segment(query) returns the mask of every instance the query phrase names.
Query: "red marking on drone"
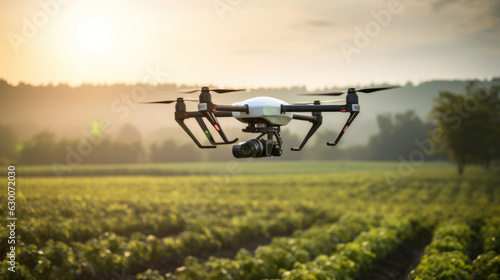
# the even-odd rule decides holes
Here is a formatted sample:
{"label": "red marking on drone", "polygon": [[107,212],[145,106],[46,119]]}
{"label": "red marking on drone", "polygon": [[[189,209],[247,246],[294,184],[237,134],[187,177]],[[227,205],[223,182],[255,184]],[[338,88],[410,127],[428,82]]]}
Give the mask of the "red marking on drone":
{"label": "red marking on drone", "polygon": [[216,124],[214,124],[214,128],[218,131],[220,130],[219,126]]}
{"label": "red marking on drone", "polygon": [[342,112],[346,112],[346,110],[344,109],[342,110],[340,111]]}
{"label": "red marking on drone", "polygon": [[346,126],[343,131],[345,132],[349,126]]}

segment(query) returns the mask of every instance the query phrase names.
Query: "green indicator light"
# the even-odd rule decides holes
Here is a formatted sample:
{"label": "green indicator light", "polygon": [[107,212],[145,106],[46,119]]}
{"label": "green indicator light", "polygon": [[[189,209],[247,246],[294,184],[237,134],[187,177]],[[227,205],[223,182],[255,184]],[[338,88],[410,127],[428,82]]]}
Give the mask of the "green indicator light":
{"label": "green indicator light", "polygon": [[209,131],[207,129],[205,132],[207,136],[207,137],[211,137],[211,135]]}

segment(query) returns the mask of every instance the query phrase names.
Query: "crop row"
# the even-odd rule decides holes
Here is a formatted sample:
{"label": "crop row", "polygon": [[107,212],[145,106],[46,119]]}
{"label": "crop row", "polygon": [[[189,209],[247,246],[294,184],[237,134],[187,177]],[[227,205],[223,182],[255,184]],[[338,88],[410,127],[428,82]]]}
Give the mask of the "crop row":
{"label": "crop row", "polygon": [[[491,187],[497,185],[492,179],[484,176],[465,180],[444,180],[428,171],[423,180],[414,180],[413,176],[390,188],[383,178],[375,176],[339,176],[335,175],[307,176],[274,176],[271,184],[268,177],[234,176],[230,178],[223,177],[216,179],[204,177],[165,178],[147,177],[132,178],[128,177],[65,178],[61,180],[56,178],[23,178],[21,182],[23,187],[19,196],[17,213],[23,222],[17,228],[18,236],[27,244],[41,245],[50,239],[67,243],[71,241],[84,241],[109,231],[129,237],[134,232],[164,236],[191,229],[188,223],[206,226],[211,217],[230,217],[250,213],[282,211],[287,209],[279,204],[285,201],[292,204],[313,200],[318,208],[331,209],[331,205],[349,210],[364,211],[366,207],[379,204],[408,208],[397,210],[412,213],[428,212],[434,215],[435,213],[482,216],[485,208],[500,204],[500,189]],[[0,252],[6,252],[6,228],[0,228]],[[6,208],[0,208],[0,214],[4,217]],[[0,203],[7,203],[2,195]],[[217,183],[217,188],[206,188]],[[344,207],[348,200],[349,208]]]}
{"label": "crop row", "polygon": [[369,230],[362,233],[352,242],[338,246],[336,252],[330,255],[323,254],[318,256],[315,260],[304,263],[296,263],[292,270],[286,271],[282,273],[282,278],[288,280],[311,279],[323,280],[338,279],[351,279],[359,275],[360,272],[369,269],[375,261],[383,258],[388,254],[399,246],[403,241],[412,237],[415,233],[415,227],[409,220],[400,218],[392,219],[389,218],[382,221],[380,227],[374,227]]}
{"label": "crop row", "polygon": [[[167,279],[255,279],[272,278],[295,279],[347,279],[358,276],[359,271],[368,269],[374,260],[382,258],[405,239],[413,235],[416,228],[410,229],[399,221],[400,234],[394,232],[396,221],[382,222],[382,227],[392,225],[392,231],[375,228],[367,232],[362,233],[354,242],[339,245],[334,241],[346,241],[348,234],[341,238],[325,239],[325,229],[331,229],[336,228],[338,233],[342,232],[339,227],[345,226],[348,220],[344,217],[334,224],[322,227],[314,227],[306,231],[295,234],[293,238],[275,238],[270,245],[261,247],[256,251],[254,256],[244,249],[239,252],[234,260],[211,258],[206,262],[201,264],[194,258],[186,258],[184,267],[178,269],[175,275],[167,274]],[[484,253],[478,256],[471,266],[468,256],[474,232],[464,221],[454,220],[449,220],[438,225],[434,231],[433,240],[426,248],[425,253],[416,269],[410,273],[409,279],[464,279],[485,280],[500,279],[500,217],[488,218],[480,232]],[[136,279],[164,279],[159,273],[150,269],[143,273],[136,275]],[[326,254],[317,257],[313,262],[307,260],[316,256],[314,253]],[[379,236],[385,230],[384,237],[391,236],[388,240]],[[359,223],[359,220],[350,219],[350,222]],[[284,271],[293,265],[295,269]],[[318,244],[314,243],[316,236]],[[325,256],[330,253],[330,257]]]}
{"label": "crop row", "polygon": [[72,279],[79,276],[85,278],[94,278],[110,277],[113,271],[121,271],[125,269],[136,269],[143,266],[147,263],[154,262],[168,263],[185,257],[190,254],[194,254],[202,250],[214,250],[249,239],[268,236],[272,234],[285,234],[296,229],[305,228],[310,226],[325,214],[321,211],[315,211],[299,212],[292,211],[284,213],[277,213],[267,219],[251,214],[230,218],[227,223],[222,226],[200,227],[195,231],[184,231],[178,235],[161,238],[151,235],[147,236],[141,233],[135,233],[129,238],[110,233],[104,234],[97,238],[90,239],[84,243],[74,242],[67,244],[63,242],[50,240],[41,247],[37,247],[33,244],[16,247],[17,259],[22,260],[18,265],[19,274],[9,274],[5,269],[8,265],[5,259],[2,264],[6,278],[18,275],[25,275],[25,279]]}
{"label": "crop row", "polygon": [[485,225],[481,230],[481,235],[483,242],[483,253],[476,258],[472,264],[473,266],[473,274],[475,279],[479,280],[496,279],[500,279],[500,217],[495,217],[488,220]]}
{"label": "crop row", "polygon": [[200,279],[240,279],[245,280],[253,279],[276,278],[280,277],[281,272],[292,268],[295,263],[301,263],[309,261],[321,254],[329,254],[335,251],[339,244],[351,241],[362,232],[378,223],[380,219],[364,215],[345,215],[337,222],[333,224],[313,227],[305,231],[297,231],[293,237],[275,237],[269,245],[258,247],[254,255],[244,249],[240,250],[233,259],[210,257],[205,263],[199,263],[196,258],[190,257],[185,258],[185,265],[177,269],[175,275],[167,274],[167,279],[195,280]]}
{"label": "crop row", "polygon": [[[309,211],[313,207],[300,203],[296,205],[272,203],[258,204],[231,202],[216,202],[208,204],[194,205],[187,203],[145,203],[121,201],[98,201],[76,200],[42,202],[29,200],[21,204],[30,206],[20,210],[19,219],[23,221],[16,228],[17,236],[21,242],[40,246],[49,240],[60,241],[67,243],[78,241],[83,242],[92,238],[96,238],[106,232],[113,232],[119,235],[130,236],[134,233],[150,234],[163,237],[179,233],[185,230],[194,231],[214,225],[228,224],[233,217],[243,216],[249,213],[267,219],[278,213],[283,213],[287,211]],[[8,244],[6,239],[8,235],[7,228],[0,227],[0,253],[5,253]],[[55,208],[54,205],[58,205],[53,216],[46,213]]]}
{"label": "crop row", "polygon": [[472,279],[472,268],[470,264],[468,255],[469,253],[470,243],[473,232],[469,226],[465,222],[457,220],[450,220],[438,225],[434,232],[432,242],[426,248],[424,254],[415,270],[410,273],[409,278],[414,280],[435,279]]}
{"label": "crop row", "polygon": [[[237,247],[248,238],[290,233],[294,229],[307,227],[313,223],[334,222],[340,213],[377,212],[382,216],[403,212],[406,218],[418,221],[418,225],[431,228],[443,220],[459,217],[475,228],[485,219],[500,215],[500,199],[499,176],[494,174],[469,174],[461,179],[440,170],[417,171],[411,176],[403,177],[396,185],[388,186],[382,172],[304,175],[298,174],[253,176],[249,175],[228,176],[154,177],[139,176],[113,177],[19,178],[20,189],[15,201],[20,222],[16,227],[17,241],[16,252],[21,270],[38,279],[57,275],[64,279],[77,275],[108,277],[113,272],[125,267],[127,272],[134,273],[150,268],[155,269],[174,259],[180,265],[186,256],[201,251],[205,255],[225,246]],[[7,227],[0,227],[0,251],[4,257],[7,250]],[[339,245],[334,251],[317,251],[322,257],[339,253]],[[480,260],[495,259],[498,253],[492,256],[486,248]],[[311,231],[311,240],[322,233],[321,227],[315,227],[316,232]],[[293,244],[307,247],[304,236]],[[276,246],[289,241],[285,238],[276,238]],[[294,258],[304,257],[299,252],[291,251]],[[292,261],[276,258],[277,262],[288,264]],[[0,196],[0,204],[6,204],[6,196]],[[6,206],[0,209],[0,216],[5,216]],[[311,259],[319,257],[310,252]],[[484,237],[485,246],[489,241]],[[297,268],[292,266],[290,272]]]}

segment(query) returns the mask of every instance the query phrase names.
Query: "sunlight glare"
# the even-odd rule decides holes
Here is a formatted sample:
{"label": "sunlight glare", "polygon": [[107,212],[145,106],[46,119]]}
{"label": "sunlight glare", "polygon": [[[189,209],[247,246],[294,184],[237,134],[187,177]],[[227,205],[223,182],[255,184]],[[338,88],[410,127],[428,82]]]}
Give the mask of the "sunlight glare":
{"label": "sunlight glare", "polygon": [[111,48],[111,36],[112,36],[109,23],[102,20],[92,19],[81,23],[79,30],[79,41],[81,45],[85,50],[93,52],[101,53]]}

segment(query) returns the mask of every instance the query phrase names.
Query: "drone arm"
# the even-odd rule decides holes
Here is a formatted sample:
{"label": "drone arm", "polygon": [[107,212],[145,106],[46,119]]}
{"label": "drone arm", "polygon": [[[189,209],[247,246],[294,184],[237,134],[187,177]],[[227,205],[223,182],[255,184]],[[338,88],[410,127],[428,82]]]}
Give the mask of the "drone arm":
{"label": "drone arm", "polygon": [[312,123],[312,126],[308,132],[304,139],[298,148],[296,147],[292,147],[291,150],[294,151],[300,151],[304,146],[307,142],[322,124],[322,116],[320,115],[316,115],[310,116],[306,115],[294,114],[293,119],[299,120],[308,121]]}
{"label": "drone arm", "polygon": [[233,139],[235,140],[230,141],[228,140],[219,123],[216,117],[213,112],[209,111],[201,111],[201,112],[205,118],[206,117],[207,119],[212,125],[219,134],[223,140],[225,142],[219,143],[216,144],[232,144],[238,141],[238,138]]}
{"label": "drone arm", "polygon": [[[189,111],[191,112],[186,112],[184,113],[184,117],[185,119],[189,118],[204,117],[204,116],[201,112],[195,111]],[[215,111],[217,112],[213,112],[215,117],[233,117],[233,116],[231,112],[221,111]]]}
{"label": "drone arm", "polygon": [[292,118],[296,120],[300,120],[304,121],[315,122],[316,119],[315,116],[306,115],[298,114],[293,114]]}
{"label": "drone arm", "polygon": [[239,139],[237,139],[232,142],[216,142],[208,129],[208,128],[203,120],[203,118],[201,117],[195,117],[196,120],[200,126],[200,127],[212,145],[215,145],[228,144],[236,142]]}
{"label": "drone arm", "polygon": [[345,105],[281,105],[281,111],[282,113],[289,112],[339,112],[347,110]]}
{"label": "drone arm", "polygon": [[327,145],[332,146],[333,146],[337,145],[344,133],[350,125],[354,120],[359,113],[359,111],[352,111],[351,110],[350,115],[342,129],[338,135],[334,142],[327,142]]}
{"label": "drone arm", "polygon": [[175,118],[177,122],[191,138],[199,148],[216,148],[216,146],[205,146],[200,143],[193,134],[190,130],[186,125],[184,122],[184,118],[180,119]]}
{"label": "drone arm", "polygon": [[[334,142],[327,142],[327,145],[332,146],[337,145],[343,135],[349,126],[354,120],[359,113],[360,108],[357,102],[357,96],[353,94],[350,98],[348,94],[346,105],[316,105],[312,106],[308,105],[281,105],[281,113],[288,112],[312,112],[314,118],[315,114],[319,114],[322,112],[349,112],[350,115],[344,126]],[[305,140],[307,140],[310,133],[314,134],[315,125],[318,125],[313,123],[313,126],[307,135]],[[296,117],[294,114],[295,119],[299,119],[307,120],[307,116],[300,116]]]}
{"label": "drone arm", "polygon": [[203,117],[195,117],[195,118],[199,125],[202,130],[208,139],[209,141],[212,145],[216,145],[217,144],[214,139],[205,123],[202,118]]}
{"label": "drone arm", "polygon": [[216,117],[233,117],[233,116],[232,112],[228,111],[215,111],[217,112],[213,112]]}
{"label": "drone arm", "polygon": [[[177,122],[190,137],[195,143],[198,147],[203,149],[210,148],[216,148],[215,143],[216,143],[210,133],[207,127],[201,118],[205,115],[197,111],[189,112],[180,109],[175,113],[175,118]],[[203,145],[198,141],[196,137],[190,130],[184,122],[184,120],[190,118],[195,118],[209,140],[214,146],[207,146]],[[222,112],[215,112],[213,113],[215,117],[233,117],[231,112],[220,111]],[[200,118],[202,125],[200,123],[199,118]],[[208,135],[207,132],[205,132],[208,131]]]}
{"label": "drone arm", "polygon": [[216,146],[205,146],[200,143],[187,126],[184,122],[184,120],[190,117],[196,117],[195,114],[190,114],[193,112],[187,112],[185,103],[181,100],[176,103],[176,108],[174,116],[176,121],[190,137],[195,143],[199,148],[216,148]]}
{"label": "drone arm", "polygon": [[[238,137],[231,141],[228,140],[217,119],[217,115],[232,116],[232,112],[248,112],[248,106],[246,105],[242,106],[238,105],[220,105],[209,103],[203,108],[204,109],[199,111],[212,125],[222,138],[224,142],[214,142],[213,138],[209,137],[210,142],[215,145],[224,144],[232,144],[238,141]],[[200,126],[207,136],[208,137],[210,135],[202,119],[197,119]]]}
{"label": "drone arm", "polygon": [[214,104],[214,109],[215,107],[217,113],[217,111],[234,112],[242,112],[249,113],[249,110],[248,105],[220,105]]}

